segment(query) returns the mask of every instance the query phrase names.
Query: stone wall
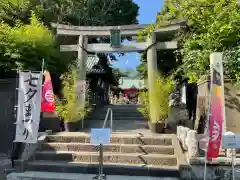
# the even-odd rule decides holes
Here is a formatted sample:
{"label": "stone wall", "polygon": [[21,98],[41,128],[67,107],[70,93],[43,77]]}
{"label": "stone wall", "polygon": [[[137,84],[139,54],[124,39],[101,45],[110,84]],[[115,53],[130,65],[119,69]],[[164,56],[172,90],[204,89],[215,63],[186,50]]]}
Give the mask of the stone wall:
{"label": "stone wall", "polygon": [[231,81],[227,80],[225,80],[225,89],[224,87],[225,93],[225,100],[226,118],[226,125],[227,131],[230,131],[236,134],[239,134],[240,132],[240,88],[239,88],[231,83]]}
{"label": "stone wall", "polygon": [[210,87],[209,81],[207,80],[205,81],[201,81],[203,82],[198,83],[198,92],[197,99],[196,114],[196,118],[194,128],[198,133],[203,134],[206,128],[207,113],[208,109],[208,95]]}
{"label": "stone wall", "polygon": [[12,144],[15,133],[14,116],[14,108],[16,100],[16,96],[17,94],[15,89],[17,84],[16,79],[1,79],[0,82],[0,130],[1,144],[0,149],[0,153],[4,153],[5,154],[10,155],[11,150],[12,148]]}
{"label": "stone wall", "polygon": [[[206,180],[232,180],[232,170],[231,165],[226,166],[222,165],[207,165],[207,167]],[[189,170],[186,169],[182,174],[181,180],[204,180],[204,164],[194,165],[192,163],[191,168],[187,169]],[[235,180],[240,180],[240,173],[239,169],[240,167],[238,164],[235,168]]]}
{"label": "stone wall", "polygon": [[[225,101],[226,122],[226,130],[238,134],[240,133],[240,120],[239,122],[240,116],[240,88],[233,84],[230,80],[226,79],[224,81]],[[209,80],[205,80],[207,81],[203,81],[198,84],[198,90],[197,109],[195,126],[195,130],[196,130],[201,134],[203,133],[205,128],[206,128],[207,112],[208,108],[208,102],[209,84]]]}

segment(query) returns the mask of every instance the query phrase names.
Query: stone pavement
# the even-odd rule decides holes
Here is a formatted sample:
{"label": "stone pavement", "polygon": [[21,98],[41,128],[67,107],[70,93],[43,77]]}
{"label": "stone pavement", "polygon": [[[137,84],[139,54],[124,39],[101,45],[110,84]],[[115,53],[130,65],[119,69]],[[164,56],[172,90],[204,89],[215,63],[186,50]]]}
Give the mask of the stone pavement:
{"label": "stone pavement", "polygon": [[[13,173],[9,174],[7,180],[36,180],[34,179],[43,180],[92,180],[92,178],[96,175],[88,174],[82,174],[64,173],[57,173],[39,172],[33,172],[27,171],[23,173]],[[107,180],[123,180],[121,179],[128,180],[170,180],[180,180],[177,178],[171,178],[165,177],[158,178],[160,177],[151,177],[133,176],[118,176],[111,175],[107,176]],[[15,178],[18,177],[19,177],[19,179]]]}

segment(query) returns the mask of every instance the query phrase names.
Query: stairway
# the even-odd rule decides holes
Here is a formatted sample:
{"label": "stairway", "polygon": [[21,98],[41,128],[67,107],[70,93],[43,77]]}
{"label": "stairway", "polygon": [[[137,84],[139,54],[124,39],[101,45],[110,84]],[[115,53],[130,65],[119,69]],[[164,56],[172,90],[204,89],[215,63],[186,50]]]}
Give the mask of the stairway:
{"label": "stairway", "polygon": [[180,179],[180,172],[183,164],[186,165],[185,159],[178,141],[176,135],[164,134],[152,134],[147,128],[147,122],[137,110],[138,106],[134,105],[109,105],[97,109],[85,122],[85,128],[80,132],[64,132],[48,135],[43,143],[39,144],[35,155],[27,165],[26,172],[22,173],[16,174],[17,177],[24,177],[28,178],[34,177],[40,180],[65,180],[69,179],[84,180],[92,179],[98,172],[99,153],[96,147],[90,144],[90,134],[91,128],[102,128],[105,117],[108,108],[111,108],[113,112],[113,126],[110,144],[103,147],[104,174],[110,179],[117,180],[123,179],[127,180],[142,179],[155,180],[160,177],[164,180],[176,180]]}
{"label": "stairway", "polygon": [[[126,133],[113,133],[111,137],[111,145],[104,145],[104,173],[108,175],[148,176],[163,177],[179,177],[179,160],[174,147],[175,147],[173,139],[176,135],[158,135]],[[33,161],[29,162],[27,170],[30,171],[51,172],[66,173],[98,174],[98,151],[90,143],[90,138],[88,133],[73,132],[73,133],[64,132],[56,134],[49,135],[45,143],[40,144]]]}
{"label": "stairway", "polygon": [[[86,124],[85,128],[85,132],[90,132],[91,128],[101,128],[103,125],[104,121],[107,111],[108,108],[111,108],[113,112],[113,127],[112,131],[115,132],[126,132],[140,130],[147,129],[147,121],[137,109],[140,106],[136,105],[106,105],[108,106],[101,107],[97,109],[96,110],[92,115],[85,120],[85,124]],[[110,121],[110,117],[109,117],[107,122],[107,126],[105,127],[110,127],[109,125]]]}

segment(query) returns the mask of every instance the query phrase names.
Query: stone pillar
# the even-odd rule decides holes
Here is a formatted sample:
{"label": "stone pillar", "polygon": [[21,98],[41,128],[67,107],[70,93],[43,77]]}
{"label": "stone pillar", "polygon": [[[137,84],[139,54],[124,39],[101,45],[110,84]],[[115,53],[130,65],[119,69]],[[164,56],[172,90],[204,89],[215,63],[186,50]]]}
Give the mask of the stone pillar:
{"label": "stone pillar", "polygon": [[151,37],[148,38],[148,46],[150,46],[148,50],[147,51],[147,59],[148,77],[148,86],[149,96],[150,114],[150,118],[151,122],[155,122],[158,121],[158,117],[156,115],[156,106],[155,108],[152,102],[152,98],[153,99],[157,97],[154,97],[154,91],[156,84],[156,75],[158,70],[157,67],[157,50],[155,45],[151,45],[156,42],[156,34],[154,33],[152,33]]}
{"label": "stone pillar", "polygon": [[[79,101],[80,106],[81,104],[83,111],[85,106],[85,102],[86,84],[86,62],[88,57],[87,54],[86,50],[87,48],[88,40],[87,36],[80,35],[79,38],[78,45],[77,68],[78,68],[77,72],[77,92],[79,100]],[[84,122],[82,119],[82,127],[84,126],[83,123]]]}

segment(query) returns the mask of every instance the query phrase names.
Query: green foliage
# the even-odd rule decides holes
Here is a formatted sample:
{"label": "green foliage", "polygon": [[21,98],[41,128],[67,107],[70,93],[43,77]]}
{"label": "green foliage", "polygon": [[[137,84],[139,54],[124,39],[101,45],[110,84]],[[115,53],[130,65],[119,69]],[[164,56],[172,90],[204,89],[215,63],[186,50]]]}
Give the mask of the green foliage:
{"label": "green foliage", "polygon": [[[141,92],[140,95],[141,104],[142,104],[140,108],[138,108],[139,112],[142,113],[143,116],[148,118],[151,122],[155,123],[165,121],[168,116],[169,110],[168,99],[170,94],[173,90],[175,86],[175,83],[170,78],[159,75],[156,79],[155,84],[155,86],[149,100],[149,92]],[[150,113],[150,108],[152,109],[151,114]]]}
{"label": "green foliage", "polygon": [[90,0],[86,1],[72,0],[54,0],[52,1],[43,1],[40,6],[39,14],[45,21],[50,22],[57,22],[66,24],[81,25],[113,25],[134,24],[137,22],[136,17],[137,17],[139,6],[131,0]]}
{"label": "green foliage", "polygon": [[141,93],[140,91],[139,97],[140,95],[141,107],[138,108],[138,111],[146,118],[144,119],[149,119],[150,115],[149,117],[149,100],[148,91],[142,91]]}
{"label": "green foliage", "polygon": [[[183,10],[182,14],[189,18],[190,26],[191,30],[189,34],[185,35],[183,42],[183,46],[182,50],[184,67],[185,72],[193,72],[197,73],[198,77],[205,75],[210,72],[205,70],[209,70],[209,57],[212,52],[223,52],[227,51],[232,50],[232,47],[237,45],[237,42],[240,38],[240,24],[236,22],[240,22],[240,10],[237,6],[235,1],[232,0],[227,3],[227,1],[208,1],[198,2],[198,4],[194,4],[193,2],[187,4],[183,4],[181,8]],[[235,76],[235,72],[239,69],[239,66],[231,66],[232,61],[236,62],[238,58],[236,52],[233,51],[232,53],[227,53],[228,58],[224,59],[229,61],[225,61],[225,67],[230,67],[235,69],[225,71],[225,74],[237,80],[234,76]]]}
{"label": "green foliage", "polygon": [[[133,24],[137,23],[138,5],[131,0],[90,0],[86,1],[78,0],[50,0],[52,1],[44,0],[2,0],[0,4],[0,19],[5,25],[1,26],[0,32],[8,32],[7,28],[13,27],[19,31],[18,27],[25,28],[24,25],[20,25],[20,23],[25,24],[31,24],[32,33],[29,29],[28,37],[32,34],[38,35],[37,30],[35,33],[34,25],[30,23],[30,18],[33,11],[42,23],[50,28],[51,22],[66,24],[86,26],[90,26],[99,25],[103,26],[110,25],[120,25]],[[21,63],[16,63],[24,67],[27,65],[27,68],[35,70],[39,68],[39,62],[43,57],[47,63],[47,68],[53,73],[58,75],[66,71],[69,65],[75,63],[75,61],[65,55],[59,53],[59,48],[58,44],[54,44],[54,38],[51,46],[45,48],[33,45],[35,39],[26,45],[24,43],[20,53],[15,44],[11,45],[10,44],[11,49],[6,47],[7,51],[10,51],[10,58],[7,56],[1,57],[1,61],[4,61],[3,65],[6,64],[2,70],[0,66],[0,71],[6,71],[16,66],[14,62],[17,58]],[[2,50],[5,55],[5,47],[10,45],[7,42],[2,42],[3,48]],[[103,61],[106,72],[109,68],[107,61]],[[100,38],[101,42],[108,42],[110,38]],[[90,44],[91,43],[100,41],[96,39],[89,39]],[[114,55],[110,55],[111,59],[116,59]],[[52,34],[50,34],[48,31],[47,38]],[[39,34],[39,37],[42,36],[45,34]],[[5,27],[6,23],[9,27]],[[21,46],[19,42],[17,46]],[[46,50],[42,53],[42,49]],[[107,60],[107,56],[103,59]],[[27,47],[30,44],[32,46]],[[53,48],[54,45],[57,48]],[[29,61],[30,63],[26,62],[24,61]]]}
{"label": "green foliage", "polygon": [[230,76],[228,77],[236,81],[239,86],[240,80],[240,47],[236,48],[234,48],[234,49],[230,51],[228,50],[224,52],[224,72]]}
{"label": "green foliage", "polygon": [[60,52],[55,43],[55,39],[47,28],[37,20],[36,16],[33,14],[29,25],[26,25],[19,23],[16,26],[12,27],[3,22],[0,23],[0,67],[1,71],[7,71],[18,68],[30,70],[41,70],[42,60],[43,58],[46,64],[46,68],[53,73],[60,72],[64,72],[67,68],[71,61],[60,57]]}
{"label": "green foliage", "polygon": [[240,9],[235,0],[167,0],[157,17],[157,22],[153,28],[151,27],[140,34],[142,36],[146,35],[153,31],[153,29],[170,22],[175,19],[188,19],[188,31],[183,32],[180,37],[182,37],[180,49],[183,65],[179,67],[186,75],[193,74],[198,78],[209,73],[209,57],[212,52],[226,52],[224,59],[225,60],[224,67],[226,69],[225,74],[230,77],[238,81],[240,80],[235,74],[239,68],[236,64],[238,57],[238,50],[235,50],[231,53],[233,46],[238,46],[237,42],[240,38]]}
{"label": "green foliage", "polygon": [[147,53],[145,52],[143,52],[141,56],[141,60],[140,58],[141,63],[138,67],[137,65],[137,71],[139,72],[141,80],[142,79],[143,79],[147,77]]}
{"label": "green foliage", "polygon": [[[77,71],[73,70],[70,71],[65,73],[61,76],[63,88],[62,91],[63,98],[57,98],[56,96],[56,110],[59,116],[60,117],[66,122],[74,122],[82,120],[88,113],[90,109],[89,106],[88,101],[86,101],[85,108],[82,107],[84,106],[80,104],[78,98],[76,82],[77,80]],[[86,95],[90,94],[89,93],[87,87]]]}
{"label": "green foliage", "polygon": [[188,83],[197,83],[198,79],[198,77],[196,73],[190,72],[186,74],[186,76],[189,80],[188,79]]}
{"label": "green foliage", "polygon": [[79,0],[50,0],[52,1],[44,0],[5,0],[0,6],[0,18],[1,18],[11,24],[14,24],[17,19],[23,22],[28,22],[29,16],[33,10],[41,20],[48,25],[52,22],[56,22],[66,24],[89,26],[90,25],[118,25],[133,24],[137,23],[138,5],[131,0],[89,0],[85,1]]}
{"label": "green foliage", "polygon": [[116,80],[116,82],[120,82],[118,81],[123,77],[128,77],[128,74],[127,74],[123,72],[118,68],[113,68],[113,73]]}
{"label": "green foliage", "polygon": [[32,5],[29,0],[2,0],[0,4],[0,19],[2,20],[11,26],[14,26],[17,21],[19,20],[22,22],[26,23],[28,21],[29,23],[28,19],[31,15],[31,11],[30,10]]}

